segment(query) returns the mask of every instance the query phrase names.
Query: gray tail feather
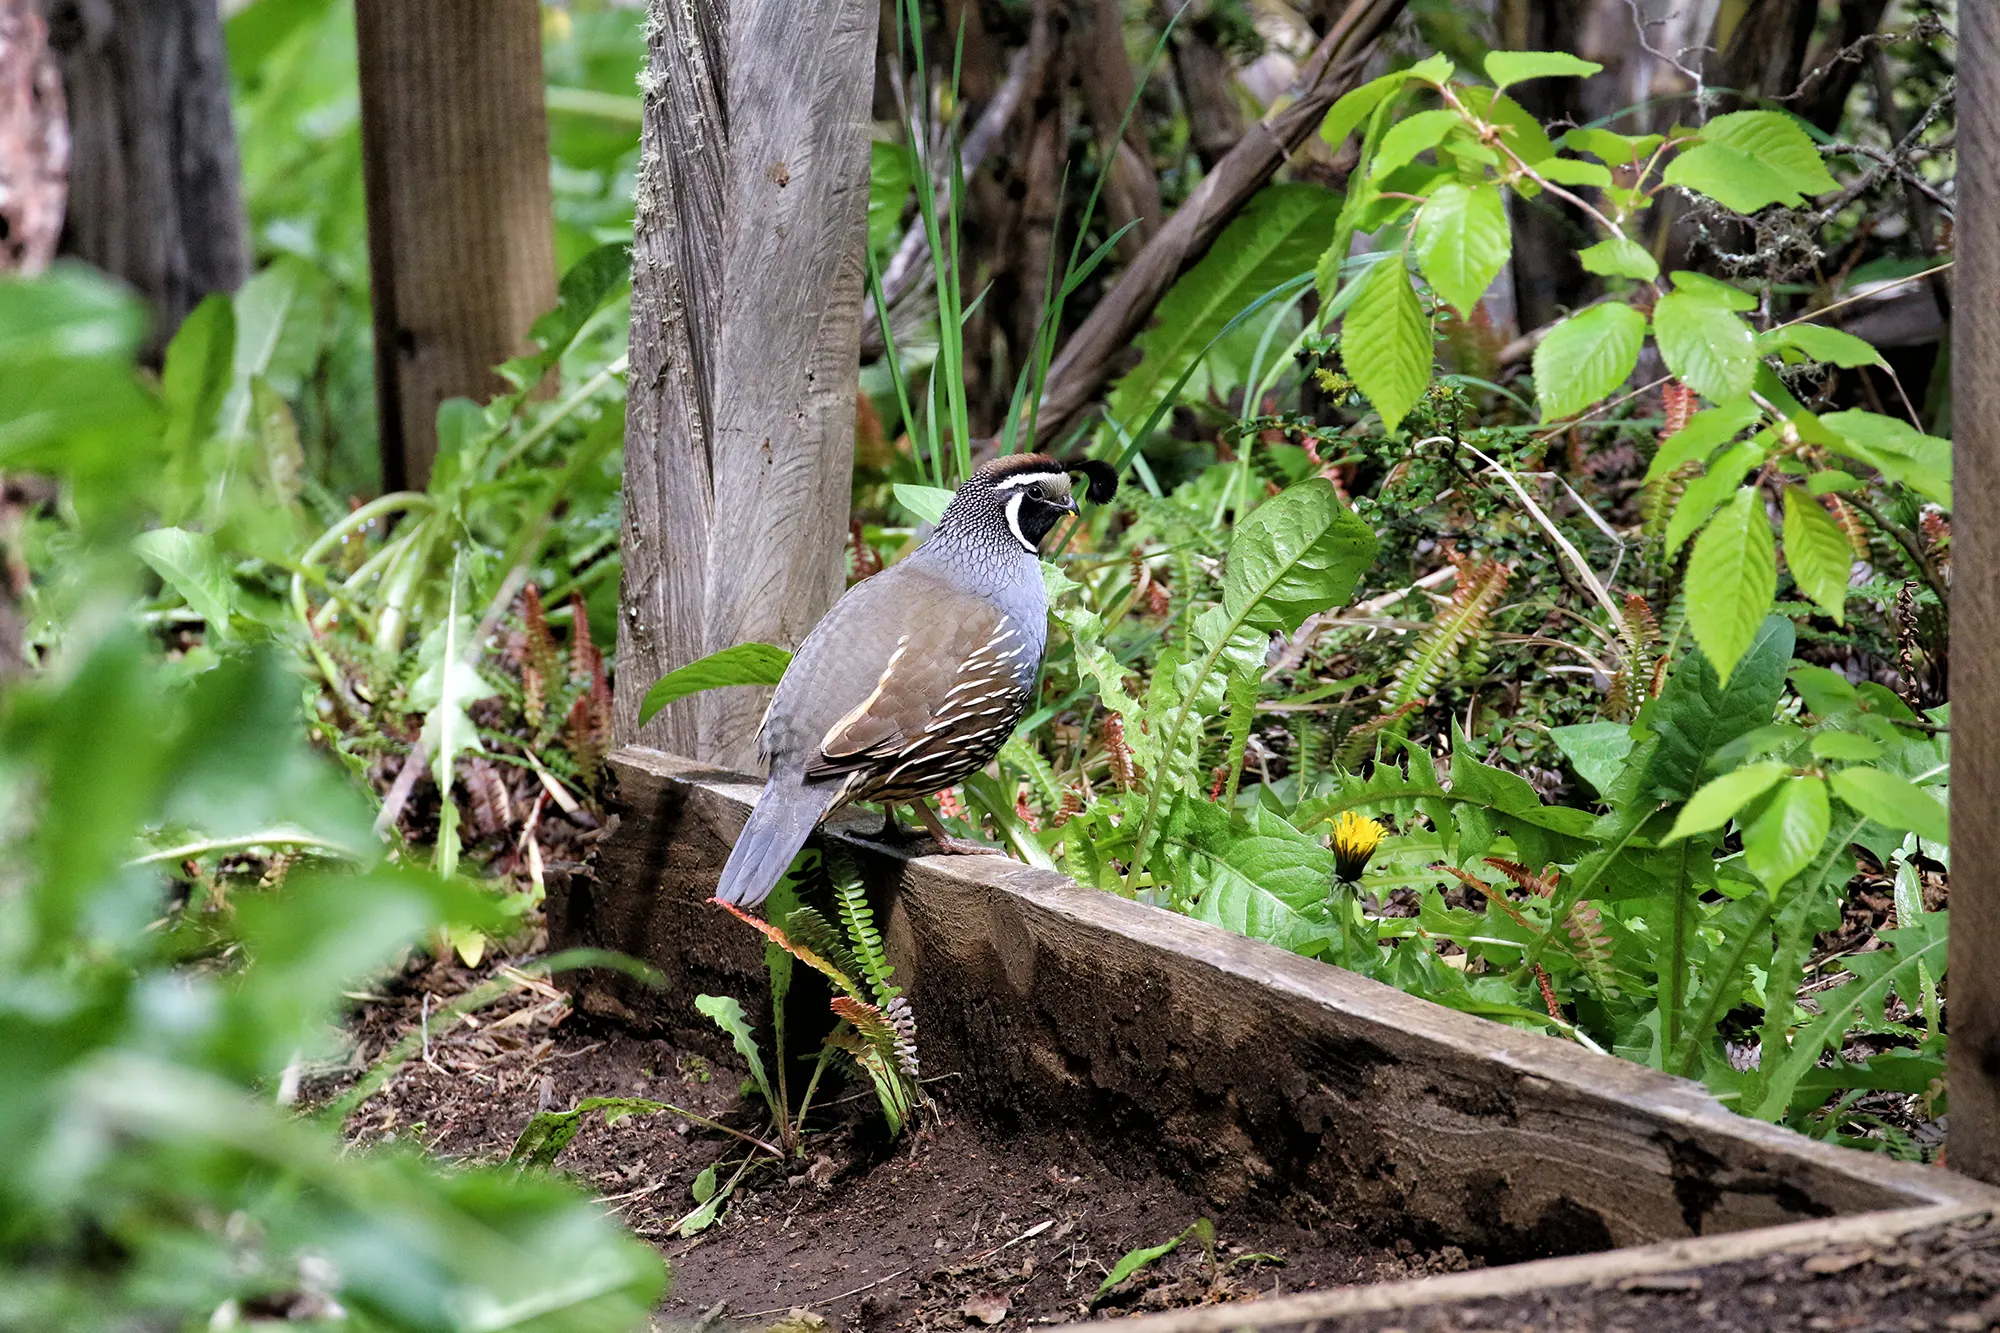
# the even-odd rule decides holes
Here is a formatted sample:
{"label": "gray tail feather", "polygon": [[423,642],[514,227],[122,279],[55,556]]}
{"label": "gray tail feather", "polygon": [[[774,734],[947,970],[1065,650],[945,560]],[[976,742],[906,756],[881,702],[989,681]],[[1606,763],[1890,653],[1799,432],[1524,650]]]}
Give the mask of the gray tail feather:
{"label": "gray tail feather", "polygon": [[765,901],[838,796],[840,784],[807,784],[799,778],[774,776],[758,799],[720,877],[715,896],[724,902],[753,909]]}

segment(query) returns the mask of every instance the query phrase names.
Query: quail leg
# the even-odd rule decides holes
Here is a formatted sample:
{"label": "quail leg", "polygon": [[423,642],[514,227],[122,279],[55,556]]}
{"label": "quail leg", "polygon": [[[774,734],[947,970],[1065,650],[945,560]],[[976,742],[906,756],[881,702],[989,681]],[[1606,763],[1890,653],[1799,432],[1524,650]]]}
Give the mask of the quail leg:
{"label": "quail leg", "polygon": [[1005,851],[972,840],[958,838],[947,833],[939,818],[929,805],[927,800],[920,800],[910,803],[942,853],[950,854],[1006,856]]}
{"label": "quail leg", "polygon": [[883,806],[884,821],[881,830],[874,836],[874,841],[891,845],[900,845],[910,840],[910,831],[900,824],[896,817],[895,803],[885,802]]}

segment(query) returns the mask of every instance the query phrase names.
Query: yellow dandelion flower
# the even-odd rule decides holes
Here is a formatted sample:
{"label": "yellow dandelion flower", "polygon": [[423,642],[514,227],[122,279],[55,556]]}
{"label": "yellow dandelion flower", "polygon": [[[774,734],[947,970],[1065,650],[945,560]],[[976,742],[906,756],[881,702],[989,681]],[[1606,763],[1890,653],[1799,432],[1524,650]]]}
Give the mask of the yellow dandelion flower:
{"label": "yellow dandelion flower", "polygon": [[1358,882],[1371,858],[1388,831],[1376,820],[1347,811],[1340,816],[1334,827],[1332,846],[1336,859],[1336,876],[1340,881],[1350,883]]}

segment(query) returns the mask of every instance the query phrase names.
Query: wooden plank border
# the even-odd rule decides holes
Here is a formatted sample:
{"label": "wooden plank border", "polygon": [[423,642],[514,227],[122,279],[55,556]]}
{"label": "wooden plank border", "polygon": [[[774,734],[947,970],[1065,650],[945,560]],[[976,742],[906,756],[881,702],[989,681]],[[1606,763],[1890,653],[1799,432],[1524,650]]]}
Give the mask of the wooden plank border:
{"label": "wooden plank border", "polygon": [[[1695,1083],[1450,1010],[1333,967],[1001,858],[912,856],[869,840],[872,818],[836,818],[825,837],[850,855],[879,894],[891,956],[916,1008],[925,1073],[952,1075],[945,1096],[1000,1130],[1067,1128],[1109,1160],[1156,1168],[1221,1209],[1305,1208],[1381,1240],[1405,1237],[1424,1248],[1455,1244],[1496,1265],[1886,1209],[1995,1203],[2000,1193],[1956,1174],[1835,1147],[1729,1112]],[[754,781],[646,749],[614,754],[619,827],[606,841],[595,877],[551,886],[551,945],[610,947],[647,959],[667,974],[666,988],[651,992],[616,974],[586,973],[573,982],[581,1009],[711,1042],[689,1002],[699,992],[763,995],[762,942],[703,904],[759,787]]]}

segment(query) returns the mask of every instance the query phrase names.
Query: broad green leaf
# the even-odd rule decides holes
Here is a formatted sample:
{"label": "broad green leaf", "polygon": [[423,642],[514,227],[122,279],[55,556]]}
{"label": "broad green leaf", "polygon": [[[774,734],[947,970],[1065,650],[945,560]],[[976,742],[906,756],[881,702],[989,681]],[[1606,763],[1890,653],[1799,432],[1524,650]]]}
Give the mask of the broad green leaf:
{"label": "broad green leaf", "polygon": [[1824,845],[1830,827],[1830,810],[1825,781],[1815,776],[1788,777],[1743,832],[1746,863],[1773,895],[1815,860]]}
{"label": "broad green leaf", "polygon": [[898,482],[893,488],[898,503],[921,521],[935,524],[940,519],[956,492],[949,488]]}
{"label": "broad green leaf", "polygon": [[1672,673],[1662,694],[1643,709],[1633,729],[1635,748],[1651,736],[1658,741],[1639,779],[1639,795],[1645,799],[1685,800],[1700,784],[1702,774],[1711,757],[1729,743],[1770,721],[1781,694],[1795,644],[1795,626],[1783,616],[1766,616],[1748,652],[1725,681],[1701,652],[1690,653]]}
{"label": "broad green leaf", "polygon": [[1848,472],[1838,469],[1829,469],[1813,473],[1808,477],[1806,485],[1810,494],[1817,496],[1865,489],[1866,482]]}
{"label": "broad green leaf", "polygon": [[716,1164],[711,1164],[698,1175],[691,1188],[692,1199],[697,1204],[705,1204],[715,1196],[718,1184]]}
{"label": "broad green leaf", "polygon": [[1709,781],[1696,791],[1679,813],[1671,830],[1663,842],[1674,842],[1689,836],[1722,827],[1745,806],[1769,790],[1790,772],[1790,765],[1774,761],[1747,765]]}
{"label": "broad green leaf", "polygon": [[1886,364],[1878,351],[1865,340],[1841,330],[1814,324],[1795,324],[1770,330],[1757,336],[1758,352],[1767,354],[1786,348],[1791,348],[1814,360],[1846,368]]}
{"label": "broad green leaf", "polygon": [[714,1022],[730,1037],[735,1049],[748,1068],[754,1083],[772,1114],[781,1116],[787,1113],[774,1094],[752,1029],[739,1001],[732,997],[721,997],[703,994],[695,997],[695,1008]]}
{"label": "broad green leaf", "polygon": [[1332,852],[1297,830],[1276,813],[1259,805],[1238,822],[1217,804],[1184,795],[1172,807],[1159,832],[1158,853],[1178,892],[1191,896],[1190,916],[1300,953],[1313,954],[1330,942],[1329,929],[1306,915],[1308,909],[1325,900],[1333,880],[1335,860]]}
{"label": "broad green leaf", "polygon": [[1226,561],[1222,607],[1232,623],[1274,633],[1288,633],[1298,628],[1308,616],[1343,604],[1376,554],[1375,534],[1347,507],[1329,481],[1315,476],[1292,486],[1260,506],[1238,524]]}
{"label": "broad green leaf", "polygon": [[1854,554],[1847,537],[1822,506],[1796,486],[1785,487],[1783,534],[1785,560],[1799,588],[1838,624],[1843,622],[1844,606]]}
{"label": "broad green leaf", "polygon": [[793,655],[781,647],[759,643],[746,643],[716,652],[671,672],[655,683],[642,701],[639,722],[642,727],[667,706],[689,695],[711,689],[738,686],[765,686],[779,683]]}
{"label": "broad green leaf", "polygon": [[301,496],[306,463],[295,420],[288,403],[262,376],[251,380],[252,421],[263,467],[260,480],[276,500],[287,506],[294,505]]}
{"label": "broad green leaf", "polygon": [[1331,108],[1320,132],[1323,139],[1335,149],[1386,99],[1399,92],[1414,80],[1440,85],[1450,78],[1453,65],[1443,54],[1435,54],[1407,69],[1378,77],[1343,95]]}
{"label": "broad green leaf", "polygon": [[1625,237],[1616,237],[1593,245],[1578,252],[1578,257],[1586,271],[1606,276],[1616,276],[1642,281],[1651,281],[1659,275],[1658,265],[1649,251],[1637,242]]}
{"label": "broad green leaf", "polygon": [[1609,792],[1633,747],[1629,725],[1615,722],[1597,722],[1550,728],[1550,737],[1578,774],[1599,794]]}
{"label": "broad green leaf", "polygon": [[201,488],[199,449],[215,431],[218,415],[230,386],[236,339],[236,317],[228,296],[219,293],[208,296],[187,316],[167,349],[161,380],[161,396],[166,415],[164,443],[176,494],[165,498],[164,511],[168,518],[179,519]]}
{"label": "broad green leaf", "polygon": [[1850,410],[1821,415],[1819,422],[1834,434],[1836,451],[1876,469],[1887,479],[1908,485],[1928,499],[1948,508],[1951,502],[1952,451],[1950,441],[1922,433],[1902,420],[1866,411]]}
{"label": "broad green leaf", "polygon": [[1901,777],[1881,769],[1869,767],[1849,767],[1835,772],[1831,777],[1834,793],[1856,811],[1871,820],[1888,828],[1914,832],[1921,838],[1938,843],[1949,843],[1948,815],[1945,807],[1923,789]]}
{"label": "broad green leaf", "polygon": [[206,624],[211,633],[222,639],[230,638],[230,621],[234,584],[209,534],[191,532],[173,526],[145,532],[133,540],[133,549]]}
{"label": "broad green leaf", "polygon": [[1671,275],[1678,291],[1740,313],[1754,310],[1757,305],[1757,298],[1744,290],[1714,277],[1696,271],[1678,270]]}
{"label": "broad green leaf", "polygon": [[1109,417],[1128,431],[1136,431],[1176,380],[1241,310],[1286,281],[1313,270],[1340,213],[1342,198],[1315,185],[1283,184],[1267,187],[1227,226],[1201,261],[1178,279],[1161,302],[1152,325],[1134,341],[1142,361],[1114,384],[1107,403]]}
{"label": "broad green leaf", "polygon": [[1716,117],[1701,128],[1701,142],[1680,152],[1664,172],[1664,182],[1706,194],[1737,213],[1751,214],[1774,202],[1791,208],[1802,205],[1806,196],[1821,194],[1837,188],[1811,139],[1791,116],[1771,111],[1744,111]]}
{"label": "broad green leaf", "polygon": [[1635,367],[1644,338],[1646,318],[1624,302],[1612,301],[1592,306],[1557,325],[1537,347],[1533,359],[1537,398],[1544,422],[1570,416],[1604,399],[1626,382]]}
{"label": "broad green leaf", "polygon": [[[1555,155],[1555,148],[1538,120],[1506,94],[1481,86],[1461,86],[1455,90],[1463,104],[1475,114],[1500,129],[1502,142],[1526,164],[1535,165]],[[1531,181],[1521,180],[1516,187],[1524,196],[1531,197],[1540,191]]]}
{"label": "broad green leaf", "polygon": [[[287,399],[298,395],[319,357],[324,337],[329,281],[319,270],[295,256],[282,256],[245,283],[233,298],[238,334],[234,361],[237,394],[255,377],[262,377]],[[240,434],[246,427],[247,417],[233,394],[229,434]]]}
{"label": "broad green leaf", "polygon": [[1205,1218],[1201,1218],[1182,1233],[1161,1244],[1138,1248],[1128,1252],[1115,1263],[1098,1289],[1092,1301],[1093,1306],[1100,1302],[1116,1287],[1144,1267],[1173,1252],[1191,1236],[1199,1236],[1211,1250],[1214,1243],[1213,1225]]}
{"label": "broad green leaf", "polygon": [[1397,121],[1385,134],[1369,169],[1369,176],[1377,181],[1396,169],[1413,161],[1419,153],[1437,146],[1448,132],[1465,124],[1456,110],[1436,109],[1420,112]]}
{"label": "broad green leaf", "polygon": [[870,169],[867,214],[868,245],[878,254],[884,253],[899,233],[902,214],[914,187],[913,155],[907,143],[873,141],[870,145]]}
{"label": "broad green leaf", "polygon": [[1654,481],[1669,475],[1684,463],[1691,461],[1705,461],[1716,448],[1762,418],[1762,410],[1751,398],[1745,398],[1702,410],[1692,416],[1682,430],[1662,443],[1646,473],[1645,480]]}
{"label": "broad green leaf", "polygon": [[1725,305],[1690,291],[1678,290],[1659,299],[1653,314],[1654,331],[1661,355],[1670,371],[1713,403],[1721,403],[1743,398],[1751,390],[1756,362],[1754,343],[1750,328]]}
{"label": "broad green leaf", "polygon": [[620,241],[599,246],[571,265],[559,282],[557,307],[539,317],[531,327],[530,336],[539,348],[535,353],[507,361],[496,370],[522,393],[535,387],[558,362],[598,310],[630,281],[631,259],[629,243]]}
{"label": "broad green leaf", "polygon": [[1614,184],[1610,171],[1602,165],[1575,159],[1552,156],[1534,165],[1535,171],[1546,180],[1563,186],[1588,186],[1603,189]]}
{"label": "broad green leaf", "polygon": [[1486,57],[1484,64],[1485,72],[1497,89],[1522,81],[1553,76],[1587,77],[1599,73],[1604,66],[1563,52],[1533,52],[1491,51]]}
{"label": "broad green leaf", "polygon": [[561,1112],[543,1111],[536,1114],[517,1137],[506,1161],[518,1169],[547,1169],[576,1136],[590,1114],[601,1114],[606,1125],[612,1126],[634,1115],[653,1114],[667,1109],[666,1104],[641,1098],[596,1096],[582,1099],[573,1109]]}
{"label": "broad green leaf", "polygon": [[1566,132],[1562,139],[1566,146],[1595,155],[1608,165],[1631,165],[1644,162],[1664,140],[1661,135],[1628,136],[1600,128],[1576,128]]}
{"label": "broad green leaf", "polygon": [[1501,193],[1493,184],[1472,185],[1450,180],[1435,189],[1418,214],[1413,244],[1421,271],[1441,297],[1469,319],[1483,295],[1508,262],[1512,238]]}
{"label": "broad green leaf", "polygon": [[1392,433],[1423,396],[1431,380],[1434,356],[1431,328],[1401,260],[1392,257],[1374,265],[1361,283],[1354,303],[1342,321],[1341,356],[1351,378],[1381,416],[1385,431]]}
{"label": "broad green leaf", "polygon": [[1822,731],[1814,736],[1811,743],[1811,752],[1816,759],[1855,762],[1871,762],[1881,757],[1882,749],[1879,743],[1855,732],[1841,731]]}
{"label": "broad green leaf", "polygon": [[421,737],[431,757],[432,773],[447,807],[453,807],[451,796],[455,759],[463,752],[483,752],[484,746],[467,710],[472,703],[493,696],[497,691],[480,673],[471,658],[472,621],[458,612],[459,590],[455,574],[449,611],[425,637],[419,648],[420,673],[409,689],[409,707],[426,714]]}
{"label": "broad green leaf", "polygon": [[1776,587],[1775,546],[1760,490],[1753,485],[1741,488],[1696,540],[1688,565],[1686,580],[1689,626],[1696,640],[1724,682],[1752,642],[1771,607]]}
{"label": "broad green leaf", "polygon": [[1710,463],[1703,475],[1687,483],[1671,517],[1664,538],[1665,553],[1670,557],[1730,497],[1748,474],[1765,456],[1765,449],[1754,440],[1736,444]]}
{"label": "broad green leaf", "polygon": [[1819,666],[1799,666],[1790,673],[1791,683],[1809,712],[1817,717],[1826,718],[1858,705],[1858,693],[1853,683],[1837,672]]}

